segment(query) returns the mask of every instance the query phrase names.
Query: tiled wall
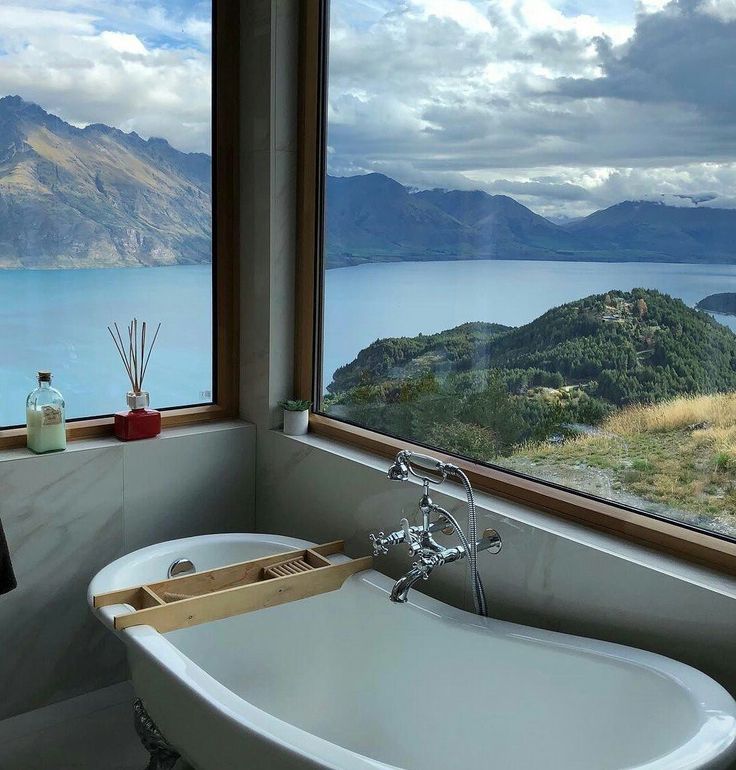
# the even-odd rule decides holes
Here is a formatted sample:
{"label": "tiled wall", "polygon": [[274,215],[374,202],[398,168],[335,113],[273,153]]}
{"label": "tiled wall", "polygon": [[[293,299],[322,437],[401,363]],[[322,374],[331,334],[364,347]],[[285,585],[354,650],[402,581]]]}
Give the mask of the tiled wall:
{"label": "tiled wall", "polygon": [[86,601],[87,584],[96,571],[122,554],[158,541],[212,532],[253,530],[254,522],[255,428],[247,423],[236,422],[170,431],[154,440],[124,444],[112,441],[76,442],[64,453],[36,457],[22,449],[0,453],[0,514],[10,546],[19,587],[0,599],[0,719],[126,679],[123,646],[90,614]]}
{"label": "tiled wall", "polygon": [[[243,24],[242,182],[243,244],[241,305],[243,309],[241,365],[244,373],[240,413],[258,425],[257,529],[319,541],[345,538],[351,555],[367,554],[367,534],[371,529],[395,527],[402,515],[414,515],[418,494],[417,486],[390,484],[385,478],[385,467],[370,459],[310,437],[305,443],[268,429],[278,424],[277,399],[292,396],[293,270],[296,236],[295,162],[297,84],[295,60],[299,3],[294,0],[254,0],[245,5]],[[494,617],[643,647],[688,662],[715,677],[736,695],[736,659],[732,652],[736,633],[736,580],[680,563],[531,510],[480,495],[481,527],[496,526],[505,540],[499,556],[481,555],[480,564]],[[464,566],[456,563],[436,572],[421,589],[455,605],[468,605]],[[399,550],[379,563],[380,570],[397,577],[407,566],[407,555]],[[435,494],[436,500],[463,517],[463,503],[454,495]]]}
{"label": "tiled wall", "polygon": [[[480,554],[479,562],[492,616],[511,621],[636,646],[679,659],[708,673],[736,695],[736,659],[732,653],[736,630],[736,579],[688,566],[544,514],[478,494],[479,530],[492,526],[499,531],[505,541],[500,555]],[[400,484],[386,480],[386,463],[318,439],[296,440],[278,432],[258,429],[257,529],[321,542],[345,538],[347,552],[353,556],[369,554],[368,532],[397,529],[402,515],[419,524],[417,505],[422,489],[416,484]],[[463,562],[438,569],[419,589],[451,604],[471,609]],[[395,578],[405,572],[411,562],[404,549],[398,548],[376,560],[377,568]],[[452,511],[463,524],[467,520],[460,488],[448,495],[432,491],[433,500]]]}

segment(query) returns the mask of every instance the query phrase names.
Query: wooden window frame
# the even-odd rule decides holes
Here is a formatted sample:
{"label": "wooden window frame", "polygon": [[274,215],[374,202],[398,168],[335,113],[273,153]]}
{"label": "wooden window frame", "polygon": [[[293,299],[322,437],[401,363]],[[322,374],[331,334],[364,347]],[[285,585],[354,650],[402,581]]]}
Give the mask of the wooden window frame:
{"label": "wooden window frame", "polygon": [[[392,457],[401,448],[429,449],[463,468],[477,489],[577,522],[622,539],[736,576],[736,541],[623,506],[497,467],[449,455],[432,447],[425,447],[371,430],[316,412],[310,416],[310,430],[314,433],[384,457]],[[317,403],[321,354],[323,249],[327,60],[328,0],[305,0],[301,3],[299,73],[298,212],[298,246],[296,280],[295,388],[297,397]]]}
{"label": "wooden window frame", "polygon": [[[213,322],[214,402],[210,404],[166,409],[161,410],[163,429],[197,423],[235,418],[238,414],[239,366],[238,361],[239,327],[238,289],[239,261],[239,174],[239,68],[240,0],[212,0],[213,41],[212,46],[213,88],[212,102],[213,118]],[[67,424],[67,437],[70,441],[113,434],[113,420],[111,416],[69,420]],[[26,445],[26,427],[0,430],[0,449],[21,447]]]}

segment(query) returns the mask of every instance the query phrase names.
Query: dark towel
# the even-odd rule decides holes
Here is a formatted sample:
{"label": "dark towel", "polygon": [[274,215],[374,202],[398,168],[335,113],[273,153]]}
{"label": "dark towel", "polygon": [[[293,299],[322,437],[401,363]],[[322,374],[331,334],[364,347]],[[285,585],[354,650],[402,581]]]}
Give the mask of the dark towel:
{"label": "dark towel", "polygon": [[1,520],[0,522],[0,594],[6,593],[14,589],[17,585],[10,558],[10,555]]}

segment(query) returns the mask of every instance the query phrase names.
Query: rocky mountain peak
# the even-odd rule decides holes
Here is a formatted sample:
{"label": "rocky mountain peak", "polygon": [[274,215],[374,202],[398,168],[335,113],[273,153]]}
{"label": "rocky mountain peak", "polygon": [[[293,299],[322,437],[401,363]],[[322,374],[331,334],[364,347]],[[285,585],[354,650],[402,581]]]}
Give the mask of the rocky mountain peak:
{"label": "rocky mountain peak", "polygon": [[0,98],[0,268],[56,268],[145,266],[210,262],[212,241],[211,198],[212,161],[209,155],[178,152],[163,138],[149,140],[100,123],[79,129],[16,95]]}

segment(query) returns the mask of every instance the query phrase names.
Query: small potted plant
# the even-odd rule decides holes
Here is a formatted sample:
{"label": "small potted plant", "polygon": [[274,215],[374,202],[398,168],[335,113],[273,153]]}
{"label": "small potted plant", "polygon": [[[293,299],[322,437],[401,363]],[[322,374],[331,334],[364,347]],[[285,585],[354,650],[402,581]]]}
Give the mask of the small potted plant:
{"label": "small potted plant", "polygon": [[283,432],[287,435],[297,436],[307,434],[309,422],[309,410],[312,404],[307,400],[284,400],[279,402],[279,406],[283,409],[284,423]]}

